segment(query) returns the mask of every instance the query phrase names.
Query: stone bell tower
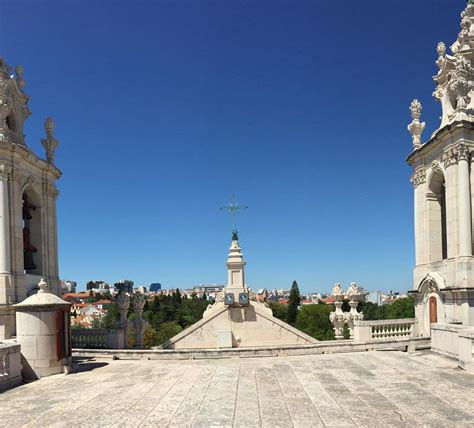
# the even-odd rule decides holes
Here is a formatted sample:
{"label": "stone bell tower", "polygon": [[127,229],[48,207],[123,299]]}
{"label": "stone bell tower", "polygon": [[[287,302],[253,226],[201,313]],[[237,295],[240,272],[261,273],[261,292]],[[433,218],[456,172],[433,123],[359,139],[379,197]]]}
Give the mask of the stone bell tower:
{"label": "stone bell tower", "polygon": [[474,325],[474,269],[473,246],[474,156],[474,68],[474,0],[468,0],[466,9],[462,12],[461,31],[448,54],[444,43],[440,42],[437,47],[438,58],[436,62],[439,72],[433,77],[437,87],[433,95],[441,104],[442,110],[441,125],[423,145],[420,137],[426,125],[420,121],[421,105],[417,99],[412,102],[410,108],[413,120],[408,127],[413,139],[413,150],[406,161],[413,167],[412,182],[414,186],[414,196],[416,263],[414,271],[414,291],[417,301],[416,311],[421,333],[428,336],[431,323],[461,323],[465,325]]}
{"label": "stone bell tower", "polygon": [[59,142],[53,137],[54,123],[49,117],[45,122],[46,138],[41,141],[46,150],[46,160],[38,158],[26,144],[23,129],[24,124],[30,113],[28,106],[28,97],[24,91],[23,68],[17,65],[14,74],[8,65],[0,57],[0,339],[7,339],[15,334],[15,317],[12,305],[20,302],[37,291],[37,285],[43,277],[51,286],[52,293],[59,294],[60,288],[58,273],[57,233],[56,216],[56,200],[58,193],[55,183],[62,173],[54,166],[54,152]]}

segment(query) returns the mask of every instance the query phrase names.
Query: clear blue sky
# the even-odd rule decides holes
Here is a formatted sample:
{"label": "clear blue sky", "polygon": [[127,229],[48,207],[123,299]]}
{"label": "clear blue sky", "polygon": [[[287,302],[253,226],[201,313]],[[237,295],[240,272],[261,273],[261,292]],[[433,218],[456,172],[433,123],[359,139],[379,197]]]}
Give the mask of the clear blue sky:
{"label": "clear blue sky", "polygon": [[165,287],[189,287],[198,283],[225,283],[225,264],[233,222],[218,209],[235,193],[249,208],[238,220],[241,242],[247,262],[247,282],[254,288],[289,287],[295,278],[303,291],[329,291],[335,282],[355,281],[369,289],[411,289],[414,259],[412,189],[405,159],[412,146],[406,127],[410,120],[408,105],[415,96],[424,103],[423,120],[427,121],[426,139],[439,123],[440,107],[432,97],[437,42],[443,40],[450,45],[457,36],[464,0],[254,1],[97,1],[0,0],[0,54],[10,65],[23,64],[32,114],[26,125],[27,144],[42,155],[43,119],[50,114],[57,122],[57,165],[64,173],[59,186],[58,212],[61,278],[76,280],[82,289],[87,279],[133,279],[137,285],[158,281]]}

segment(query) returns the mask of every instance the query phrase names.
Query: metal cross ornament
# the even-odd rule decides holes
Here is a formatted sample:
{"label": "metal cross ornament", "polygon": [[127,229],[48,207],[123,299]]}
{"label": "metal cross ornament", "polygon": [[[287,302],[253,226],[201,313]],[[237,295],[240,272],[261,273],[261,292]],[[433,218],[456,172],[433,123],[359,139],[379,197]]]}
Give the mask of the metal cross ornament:
{"label": "metal cross ornament", "polygon": [[248,206],[240,204],[239,203],[236,199],[235,195],[232,195],[231,200],[231,202],[224,206],[220,208],[223,211],[229,212],[231,214],[233,221],[233,226],[235,229],[235,218],[236,214],[240,211],[247,210]]}

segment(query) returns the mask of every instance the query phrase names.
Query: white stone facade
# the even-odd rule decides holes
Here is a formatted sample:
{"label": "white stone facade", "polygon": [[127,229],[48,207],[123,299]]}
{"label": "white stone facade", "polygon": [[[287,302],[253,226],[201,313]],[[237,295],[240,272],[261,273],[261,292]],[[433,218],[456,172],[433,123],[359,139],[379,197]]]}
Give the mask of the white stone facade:
{"label": "white stone facade", "polygon": [[[28,97],[24,91],[23,69],[19,65],[15,70],[15,76],[7,64],[0,57],[0,340],[9,338],[15,334],[15,320],[12,305],[22,301],[35,289],[42,276],[47,280],[52,291],[59,295],[61,291],[58,273],[57,229],[56,216],[56,200],[58,193],[55,183],[62,173],[54,166],[54,151],[59,142],[53,138],[54,124],[50,118],[45,121],[46,138],[41,141],[46,150],[47,160],[40,159],[26,146],[23,131],[23,124],[30,114],[28,107]],[[35,252],[31,252],[36,268],[25,270],[24,260],[25,232],[23,204],[25,195],[32,207],[28,231],[28,239]]]}
{"label": "white stone facade", "polygon": [[452,55],[447,55],[444,43],[438,43],[438,73],[434,78],[437,85],[434,95],[442,104],[441,124],[425,144],[421,144],[421,137],[425,124],[420,122],[421,104],[415,99],[410,108],[413,120],[409,127],[413,140],[413,150],[407,160],[414,170],[411,180],[414,186],[414,209],[416,265],[414,271],[414,290],[417,300],[416,310],[421,335],[430,335],[430,324],[458,322],[464,325],[474,325],[474,261],[473,257],[474,229],[473,203],[474,175],[473,167],[474,137],[474,97],[472,93],[474,86],[474,71],[472,65],[474,58],[474,5],[470,1],[462,15],[461,32],[451,48]]}

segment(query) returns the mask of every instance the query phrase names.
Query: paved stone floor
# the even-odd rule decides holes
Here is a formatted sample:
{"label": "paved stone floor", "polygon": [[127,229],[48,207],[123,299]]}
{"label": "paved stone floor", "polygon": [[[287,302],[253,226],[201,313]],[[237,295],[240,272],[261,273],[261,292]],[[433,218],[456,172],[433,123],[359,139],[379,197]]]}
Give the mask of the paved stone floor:
{"label": "paved stone floor", "polygon": [[175,361],[142,360],[138,361],[82,360],[77,373],[66,376],[58,375],[15,388],[0,395],[0,426],[131,426],[216,427],[227,426],[246,427],[261,426],[265,427],[362,426],[372,427],[391,426],[474,426],[474,376],[460,370],[454,362],[428,352],[409,354],[398,352],[357,353],[292,357]]}

